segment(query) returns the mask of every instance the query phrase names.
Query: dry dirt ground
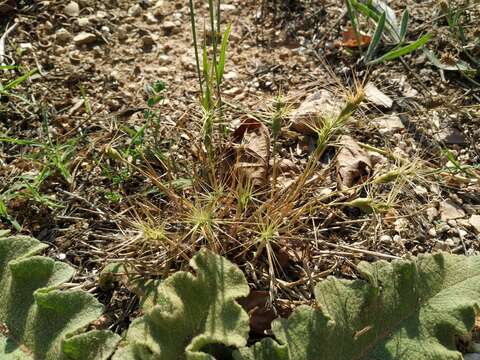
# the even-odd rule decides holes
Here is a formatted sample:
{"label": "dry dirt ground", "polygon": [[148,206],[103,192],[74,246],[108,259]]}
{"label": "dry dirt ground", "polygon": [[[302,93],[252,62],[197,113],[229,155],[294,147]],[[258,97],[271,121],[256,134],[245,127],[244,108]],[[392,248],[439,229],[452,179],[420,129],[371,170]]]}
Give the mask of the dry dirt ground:
{"label": "dry dirt ground", "polygon": [[[170,184],[192,200],[200,195],[189,192],[189,185],[198,170],[202,120],[191,35],[188,1],[77,0],[78,9],[67,1],[17,1],[18,10],[2,15],[0,35],[13,23],[18,26],[6,37],[4,64],[19,64],[17,71],[2,71],[2,84],[35,67],[39,71],[13,91],[14,96],[2,96],[0,119],[0,204],[4,205],[0,227],[31,235],[51,245],[48,255],[73,265],[78,271],[70,286],[83,288],[97,295],[110,309],[109,327],[120,332],[135,315],[136,299],[122,286],[105,292],[98,286],[98,274],[108,261],[130,261],[147,276],[158,276],[187,266],[183,260],[170,259],[172,252],[151,244],[156,225],[163,224],[170,233],[181,232],[187,222],[177,218],[158,182]],[[236,129],[244,118],[265,119],[279,94],[283,95],[291,115],[307,97],[327,87],[340,99],[359,82],[372,83],[394,102],[387,106],[367,100],[341,132],[352,138],[338,138],[324,153],[317,173],[304,189],[305,197],[326,199],[302,214],[275,234],[275,250],[280,270],[273,276],[266,266],[249,266],[253,256],[234,248],[224,253],[243,268],[254,290],[269,292],[279,310],[310,301],[312,283],[330,274],[352,278],[356,276],[355,265],[359,260],[386,260],[440,250],[469,255],[479,253],[480,213],[479,77],[466,78],[455,71],[439,71],[421,51],[396,60],[367,68],[339,44],[348,21],[344,7],[335,1],[282,2],[263,4],[256,1],[229,0],[222,7],[222,24],[233,24],[223,89],[227,132]],[[410,41],[430,30],[437,35],[427,46],[445,59],[462,56],[443,18],[439,1],[390,2],[399,13],[407,5],[413,19],[407,36]],[[304,170],[315,138],[290,130],[291,116],[285,115],[278,153],[284,187]],[[382,175],[396,173],[393,183],[372,182],[359,189],[338,193],[341,166],[353,166],[359,178],[377,179]],[[157,125],[147,121],[145,111],[152,86],[160,80],[166,84],[165,99],[155,110]],[[470,35],[479,38],[474,26],[480,20],[478,6],[469,6],[465,26]],[[341,146],[349,148],[351,158],[369,157],[365,166],[339,163]],[[198,1],[198,29],[203,29],[208,7]],[[171,159],[177,178],[166,179],[163,156]],[[374,203],[360,206],[351,202],[357,199],[375,199]],[[255,236],[255,231],[238,231],[238,238]],[[294,211],[309,202],[302,197]],[[479,55],[478,40],[471,53]],[[278,291],[272,294],[272,276]]]}

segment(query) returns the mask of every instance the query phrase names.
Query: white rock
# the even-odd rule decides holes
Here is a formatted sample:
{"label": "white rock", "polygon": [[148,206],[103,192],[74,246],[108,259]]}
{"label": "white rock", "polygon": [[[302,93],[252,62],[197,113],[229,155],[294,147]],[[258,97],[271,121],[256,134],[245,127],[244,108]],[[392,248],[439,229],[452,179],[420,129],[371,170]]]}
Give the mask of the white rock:
{"label": "white rock", "polygon": [[342,99],[327,90],[322,89],[318,92],[310,96],[300,105],[298,109],[293,112],[290,128],[295,131],[305,134],[314,134],[316,128],[321,128],[326,118],[336,118],[341,113],[344,103]]}
{"label": "white rock", "polygon": [[161,54],[158,56],[159,64],[167,64],[171,63],[171,59],[168,55],[164,54]]}
{"label": "white rock", "polygon": [[72,39],[72,35],[64,28],[61,28],[56,31],[55,37],[58,43],[62,44],[66,44],[68,42]]}
{"label": "white rock", "polygon": [[480,234],[480,215],[472,215],[469,220],[470,225],[471,225],[477,234]]}
{"label": "white rock", "polygon": [[391,236],[387,235],[383,235],[381,236],[380,236],[379,240],[381,241],[379,242],[386,243],[391,243],[393,240]]}
{"label": "white rock", "polygon": [[94,34],[86,32],[81,32],[75,36],[73,40],[74,40],[75,45],[79,46],[80,45],[90,44],[96,41],[97,37]]}
{"label": "white rock", "polygon": [[453,220],[456,219],[462,218],[466,215],[465,214],[464,210],[461,208],[451,200],[447,200],[440,203],[440,216],[443,221]]}
{"label": "white rock", "polygon": [[127,12],[129,16],[136,17],[137,17],[141,14],[142,10],[141,6],[137,4],[135,4],[129,8]]}
{"label": "white rock", "polygon": [[78,17],[80,13],[80,8],[77,2],[72,1],[65,5],[64,12],[67,16],[72,17]]}
{"label": "white rock", "polygon": [[397,132],[403,131],[405,128],[403,123],[398,115],[387,115],[374,119],[372,122],[377,126],[380,133],[385,135],[386,134],[391,134]]}
{"label": "white rock", "polygon": [[82,29],[85,29],[90,23],[90,22],[89,18],[85,17],[80,17],[82,18],[78,18],[77,21],[78,26]]}
{"label": "white rock", "polygon": [[428,207],[426,211],[428,219],[431,223],[438,215],[438,211],[437,209],[433,207]]}
{"label": "white rock", "polygon": [[222,11],[229,12],[233,12],[237,10],[237,7],[235,5],[231,4],[222,4],[224,3],[220,4],[220,10]]}
{"label": "white rock", "polygon": [[158,23],[158,19],[153,13],[149,12],[147,12],[145,16],[146,22],[149,24],[154,24]]}

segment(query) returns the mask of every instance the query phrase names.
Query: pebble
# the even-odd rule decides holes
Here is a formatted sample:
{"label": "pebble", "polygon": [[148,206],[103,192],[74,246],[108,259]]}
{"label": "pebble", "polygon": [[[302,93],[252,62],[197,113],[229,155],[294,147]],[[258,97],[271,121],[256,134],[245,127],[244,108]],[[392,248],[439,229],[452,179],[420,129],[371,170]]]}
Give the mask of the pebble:
{"label": "pebble", "polygon": [[145,21],[146,19],[147,24],[156,24],[158,23],[158,19],[153,13],[149,12],[147,12],[145,16]]}
{"label": "pebble", "polygon": [[223,4],[223,2],[220,6],[220,10],[226,12],[233,12],[237,10],[237,7],[235,5],[231,4]]}
{"label": "pebble", "polygon": [[169,67],[165,66],[161,66],[156,69],[156,70],[158,74],[162,75],[166,75],[170,73],[171,71]]}
{"label": "pebble", "polygon": [[472,215],[469,220],[470,225],[473,227],[474,231],[478,234],[480,234],[480,215]]}
{"label": "pebble", "polygon": [[447,200],[440,203],[440,216],[443,221],[445,221],[457,219],[461,218],[465,216],[465,214],[464,210],[451,200]]}
{"label": "pebble", "polygon": [[161,27],[164,33],[166,34],[170,34],[176,32],[176,30],[180,30],[174,22],[170,21],[165,21],[162,25]]}
{"label": "pebble", "polygon": [[436,137],[438,141],[447,145],[465,145],[467,141],[465,135],[457,129],[455,128],[446,128],[439,132],[436,136]]}
{"label": "pebble", "polygon": [[458,242],[459,241],[455,241],[451,238],[448,238],[444,241],[445,245],[446,245],[450,247],[451,248],[455,247]]}
{"label": "pebble", "polygon": [[373,120],[373,122],[378,128],[378,132],[379,130],[380,134],[385,135],[403,131],[405,128],[399,116],[397,115],[387,115]]}
{"label": "pebble", "polygon": [[83,29],[90,25],[90,21],[89,18],[85,17],[82,17],[77,19],[77,23],[80,28]]}
{"label": "pebble", "polygon": [[55,37],[58,43],[62,44],[66,44],[67,43],[72,39],[72,35],[65,28],[61,28],[59,29],[58,29],[55,35]]}
{"label": "pebble", "polygon": [[139,4],[135,4],[129,8],[127,12],[129,16],[133,17],[137,17],[141,14],[142,10],[141,6]]}
{"label": "pebble", "polygon": [[78,17],[80,13],[80,7],[77,2],[72,1],[65,5],[64,12],[67,16],[72,17]]}
{"label": "pebble", "polygon": [[433,227],[429,229],[428,233],[431,237],[435,237],[437,236],[437,232],[435,228],[433,228]]}
{"label": "pebble", "polygon": [[164,65],[162,64],[167,64],[171,63],[171,59],[168,55],[164,54],[161,54],[158,56],[159,64]]}
{"label": "pebble", "polygon": [[155,42],[151,35],[144,35],[142,38],[142,43],[144,47],[152,47],[155,43]]}
{"label": "pebble", "polygon": [[73,40],[75,44],[75,45],[79,46],[81,45],[90,44],[96,41],[97,37],[94,34],[86,32],[81,32],[75,36]]}
{"label": "pebble", "polygon": [[447,224],[452,227],[456,227],[457,226],[457,222],[454,220],[449,220],[448,219]]}
{"label": "pebble", "polygon": [[431,222],[436,219],[436,218],[438,215],[438,211],[437,209],[433,207],[428,207],[430,208],[427,208],[426,212],[428,220]]}
{"label": "pebble", "polygon": [[381,241],[379,242],[386,243],[391,243],[393,240],[391,236],[387,235],[383,235],[381,236],[380,236],[379,240]]}
{"label": "pebble", "polygon": [[440,223],[436,226],[436,230],[438,234],[442,234],[448,232],[450,230],[450,226],[448,224],[444,223]]}

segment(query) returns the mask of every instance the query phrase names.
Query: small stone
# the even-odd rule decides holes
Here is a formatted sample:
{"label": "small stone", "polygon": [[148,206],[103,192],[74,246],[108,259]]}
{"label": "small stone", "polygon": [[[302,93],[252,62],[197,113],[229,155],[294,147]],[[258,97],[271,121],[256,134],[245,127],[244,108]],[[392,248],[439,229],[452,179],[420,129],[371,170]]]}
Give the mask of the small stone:
{"label": "small stone", "polygon": [[168,55],[164,54],[161,54],[158,56],[159,64],[167,64],[171,63],[171,59]]}
{"label": "small stone", "polygon": [[169,67],[163,66],[161,66],[156,69],[156,71],[157,71],[159,75],[166,75],[170,73],[171,71]]}
{"label": "small stone", "polygon": [[464,145],[467,143],[465,135],[457,129],[455,128],[446,128],[439,132],[436,136],[436,137],[438,141],[447,145]]}
{"label": "small stone", "polygon": [[381,241],[379,242],[386,243],[391,243],[393,240],[391,236],[387,235],[383,235],[381,236],[380,236],[379,240]]}
{"label": "small stone", "polygon": [[67,16],[72,17],[78,17],[80,13],[80,8],[77,2],[72,1],[65,5],[64,12]]}
{"label": "small stone", "polygon": [[378,128],[379,132],[383,135],[390,134],[402,131],[405,129],[404,125],[398,115],[386,115],[388,116],[383,116],[372,121]]}
{"label": "small stone", "polygon": [[223,4],[223,2],[220,6],[220,10],[226,12],[233,12],[237,10],[237,7],[235,5],[231,4]]}
{"label": "small stone", "polygon": [[61,29],[58,29],[55,35],[55,37],[58,43],[61,44],[65,44],[68,42],[72,39],[72,35],[64,28],[59,28]]}
{"label": "small stone", "polygon": [[428,233],[431,237],[435,237],[437,236],[437,232],[435,228],[433,228],[433,227],[429,229]]}
{"label": "small stone", "polygon": [[97,11],[97,13],[95,15],[95,19],[100,20],[102,20],[108,17],[108,13],[104,11]]}
{"label": "small stone", "polygon": [[155,42],[151,35],[146,35],[142,37],[142,43],[144,47],[146,47],[151,48],[155,43]]}
{"label": "small stone", "polygon": [[141,6],[139,4],[135,4],[129,8],[127,12],[129,16],[133,17],[137,17],[141,14],[142,10]]}
{"label": "small stone", "polygon": [[472,215],[469,220],[470,225],[473,227],[474,231],[478,234],[480,234],[480,215]]}
{"label": "small stone", "polygon": [[322,128],[325,119],[338,117],[342,110],[345,102],[340,98],[329,91],[324,89],[310,96],[300,105],[298,109],[293,112],[290,129],[305,135],[311,135],[315,133],[315,129]]}
{"label": "small stone", "polygon": [[456,227],[457,226],[457,222],[454,220],[449,220],[448,219],[447,224],[452,227]]}
{"label": "small stone", "polygon": [[447,200],[440,203],[440,216],[443,221],[453,220],[456,219],[462,218],[466,215],[465,214],[464,210],[461,208],[451,200]]}
{"label": "small stone", "polygon": [[96,41],[97,37],[94,34],[86,32],[82,32],[80,33],[74,37],[73,42],[74,40],[75,45],[79,46],[81,45],[90,44]]}
{"label": "small stone", "polygon": [[80,17],[82,18],[78,18],[77,21],[78,26],[82,29],[84,29],[91,24],[89,18],[85,17]]}
{"label": "small stone", "polygon": [[229,71],[231,72],[227,72],[224,76],[224,79],[227,80],[234,80],[238,78],[238,73],[237,73],[233,71]]}
{"label": "small stone", "polygon": [[170,21],[165,21],[162,25],[161,27],[164,33],[166,34],[170,34],[176,32],[176,30],[179,30],[174,22]]}
{"label": "small stone", "polygon": [[145,16],[146,22],[149,24],[156,24],[158,23],[158,19],[153,13],[149,12],[147,12]]}
{"label": "small stone", "polygon": [[427,208],[426,212],[428,220],[431,222],[436,219],[436,218],[438,215],[438,211],[437,209],[433,207],[428,207],[430,208]]}
{"label": "small stone", "polygon": [[456,242],[451,238],[448,238],[444,241],[445,245],[446,245],[450,247],[451,248],[455,247],[456,246]]}
{"label": "small stone", "polygon": [[436,230],[438,234],[442,234],[448,232],[450,230],[450,226],[448,224],[444,223],[440,223],[436,226]]}

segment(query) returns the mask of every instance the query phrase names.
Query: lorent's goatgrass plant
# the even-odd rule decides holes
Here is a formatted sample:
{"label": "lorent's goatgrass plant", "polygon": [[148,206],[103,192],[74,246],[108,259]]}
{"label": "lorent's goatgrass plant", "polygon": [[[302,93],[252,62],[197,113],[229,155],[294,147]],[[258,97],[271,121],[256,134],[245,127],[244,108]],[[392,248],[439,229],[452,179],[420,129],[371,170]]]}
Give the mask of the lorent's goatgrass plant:
{"label": "lorent's goatgrass plant", "polygon": [[[200,47],[198,39],[196,24],[195,5],[193,0],[189,0],[190,14],[194,51],[195,51],[196,69],[200,91],[200,102],[202,107],[203,117],[203,143],[206,149],[210,163],[213,164],[214,149],[213,145],[214,129],[214,125],[216,118],[221,112],[222,101],[221,96],[221,86],[225,69],[229,36],[231,31],[231,25],[228,25],[222,36],[220,48],[216,37],[221,33],[220,10],[220,0],[208,0],[209,14],[209,21],[211,36],[211,49],[207,48],[206,34],[201,48],[202,52],[200,59]],[[211,59],[209,59],[209,53],[211,53]]]}

